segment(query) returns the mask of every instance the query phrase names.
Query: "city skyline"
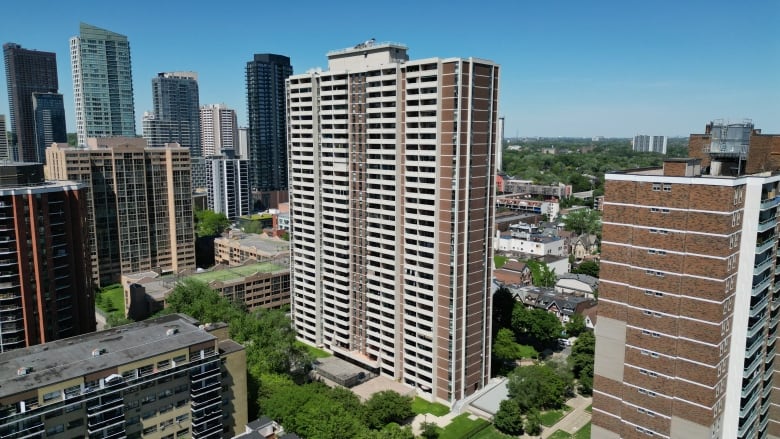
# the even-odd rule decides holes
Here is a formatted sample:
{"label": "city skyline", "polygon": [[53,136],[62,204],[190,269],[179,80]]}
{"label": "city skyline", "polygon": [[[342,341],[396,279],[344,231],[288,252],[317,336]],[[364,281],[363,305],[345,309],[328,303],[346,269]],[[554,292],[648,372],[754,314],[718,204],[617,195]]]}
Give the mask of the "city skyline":
{"label": "city skyline", "polygon": [[[82,2],[79,7],[51,2],[45,15],[25,4],[9,4],[7,23],[0,32],[2,42],[15,42],[27,48],[58,53],[60,91],[64,96],[68,132],[76,132],[68,43],[83,21],[127,36],[132,50],[136,129],[140,133],[142,113],[153,108],[149,82],[159,71],[197,71],[203,104],[224,103],[237,111],[239,126],[248,125],[243,66],[254,53],[277,53],[290,57],[295,73],[322,66],[326,52],[349,47],[369,39],[397,41],[410,47],[411,58],[479,56],[502,65],[500,112],[506,119],[506,136],[630,137],[645,131],[670,136],[685,136],[705,120],[750,118],[767,133],[780,132],[780,108],[772,103],[780,99],[780,79],[772,74],[780,64],[780,39],[771,33],[772,24],[780,15],[780,5],[766,0],[741,3],[742,15],[717,13],[731,4],[721,1],[630,5],[617,2],[602,2],[596,5],[569,2],[521,6],[502,1],[485,8],[464,8],[455,3],[414,4],[414,15],[402,4],[380,20],[362,19],[371,7],[363,3],[330,8],[314,3],[305,8],[306,14],[295,14],[295,27],[287,20],[267,20],[262,27],[253,26],[258,17],[288,15],[284,5],[256,5],[243,2],[232,8],[187,12],[186,19],[169,20],[174,15],[182,19],[179,2],[154,5],[143,0],[125,8],[122,14],[107,13],[94,1]],[[471,23],[489,23],[493,32],[470,31],[454,25],[467,17]],[[0,114],[8,115],[8,93],[0,94]],[[198,30],[217,32],[220,38],[196,38]],[[28,30],[25,23],[36,22],[35,33]],[[337,21],[350,26],[332,26]]]}

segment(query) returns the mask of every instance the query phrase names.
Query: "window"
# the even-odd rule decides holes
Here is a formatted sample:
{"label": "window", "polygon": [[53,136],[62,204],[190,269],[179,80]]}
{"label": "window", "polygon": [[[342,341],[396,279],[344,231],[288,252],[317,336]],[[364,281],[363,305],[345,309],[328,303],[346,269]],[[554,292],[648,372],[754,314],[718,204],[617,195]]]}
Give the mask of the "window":
{"label": "window", "polygon": [[661,191],[662,185],[661,183],[653,183],[652,186],[652,190],[655,191]]}
{"label": "window", "polygon": [[655,292],[655,296],[658,297],[663,297],[664,295],[664,293],[660,292]]}
{"label": "window", "polygon": [[656,338],[660,338],[661,336],[661,334],[657,332],[652,332],[652,337]]}
{"label": "window", "polygon": [[672,188],[672,185],[669,183],[664,183],[663,186],[663,191],[666,192],[671,192]]}
{"label": "window", "polygon": [[645,289],[644,294],[649,296],[654,294],[652,290],[646,290]]}
{"label": "window", "polygon": [[648,310],[643,310],[643,314],[648,315],[648,316],[652,315],[652,311]]}
{"label": "window", "polygon": [[46,402],[59,398],[61,395],[61,391],[57,390],[58,391],[48,392],[50,393],[45,393],[43,397],[43,401]]}
{"label": "window", "polygon": [[653,358],[657,358],[655,359],[659,358],[659,354],[654,352],[651,352],[650,355]]}

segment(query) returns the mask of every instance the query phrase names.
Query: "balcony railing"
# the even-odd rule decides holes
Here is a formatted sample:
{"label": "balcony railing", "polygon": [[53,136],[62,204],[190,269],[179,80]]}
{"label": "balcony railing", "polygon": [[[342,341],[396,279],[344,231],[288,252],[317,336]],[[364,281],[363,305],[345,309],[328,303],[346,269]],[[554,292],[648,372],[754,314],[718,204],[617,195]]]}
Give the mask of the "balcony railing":
{"label": "balcony railing", "polygon": [[761,200],[760,205],[760,210],[766,210],[776,206],[780,204],[780,197],[775,197],[773,198],[769,198]]}
{"label": "balcony railing", "polygon": [[776,226],[777,224],[777,218],[773,217],[758,223],[757,232],[760,233],[768,230]]}
{"label": "balcony railing", "polygon": [[776,241],[775,237],[774,236],[760,243],[757,243],[756,248],[756,254],[760,254],[772,247],[773,247]]}
{"label": "balcony railing", "polygon": [[763,280],[757,284],[753,285],[752,290],[753,295],[762,291],[772,282],[772,277],[768,277]]}
{"label": "balcony railing", "polygon": [[766,305],[770,299],[770,295],[767,294],[763,299],[750,308],[750,317],[755,317],[761,312],[766,309]]}
{"label": "balcony railing", "polygon": [[755,265],[754,266],[754,275],[758,275],[764,271],[769,267],[771,266],[773,262],[773,258],[766,258],[765,260]]}

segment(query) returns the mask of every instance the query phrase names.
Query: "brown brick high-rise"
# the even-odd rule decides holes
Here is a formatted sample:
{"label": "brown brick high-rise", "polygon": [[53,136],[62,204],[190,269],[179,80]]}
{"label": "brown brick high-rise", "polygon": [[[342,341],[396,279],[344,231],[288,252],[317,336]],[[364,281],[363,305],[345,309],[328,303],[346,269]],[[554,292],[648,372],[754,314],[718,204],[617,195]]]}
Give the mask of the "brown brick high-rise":
{"label": "brown brick high-rise", "polygon": [[772,160],[780,151],[780,136],[762,135],[749,124],[708,124],[706,135],[691,134],[690,158],[667,160],[662,168],[633,170],[606,175],[599,316],[597,325],[592,434],[594,438],[771,438],[780,436],[780,384],[776,364],[776,342],[780,309],[780,265],[777,261],[777,215],[780,204],[780,174]]}
{"label": "brown brick high-rise", "polygon": [[35,163],[14,163],[0,166],[0,352],[16,349],[91,332],[96,328],[93,291],[90,273],[90,262],[86,233],[85,185],[73,182],[46,182],[43,178],[43,165]]}

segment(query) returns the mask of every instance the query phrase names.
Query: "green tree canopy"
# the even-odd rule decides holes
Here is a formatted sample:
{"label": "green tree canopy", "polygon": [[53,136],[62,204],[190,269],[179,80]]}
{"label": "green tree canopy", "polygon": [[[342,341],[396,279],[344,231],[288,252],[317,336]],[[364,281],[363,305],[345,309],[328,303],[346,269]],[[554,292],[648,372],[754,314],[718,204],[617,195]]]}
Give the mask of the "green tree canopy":
{"label": "green tree canopy", "polygon": [[521,346],[516,342],[514,333],[511,329],[503,328],[499,330],[493,345],[493,354],[496,358],[498,360],[502,362],[511,362],[521,358]]}
{"label": "green tree canopy", "polygon": [[511,328],[512,311],[515,303],[516,302],[508,288],[502,286],[494,293],[493,297],[492,324],[494,335],[502,328]]}
{"label": "green tree canopy", "polygon": [[230,222],[224,213],[216,213],[211,210],[206,209],[204,210],[199,210],[195,212],[196,228],[196,233],[198,237],[214,236],[220,234],[230,226]]}
{"label": "green tree canopy", "polygon": [[600,267],[599,263],[593,260],[587,260],[582,262],[579,266],[571,270],[572,273],[579,274],[583,274],[598,278],[599,276]]}
{"label": "green tree canopy", "polygon": [[568,359],[571,366],[572,372],[579,380],[580,388],[580,392],[586,394],[590,394],[592,389],[594,362],[595,348],[595,337],[592,331],[584,331],[578,338],[572,347],[572,352]]}
{"label": "green tree canopy", "polygon": [[533,260],[527,260],[526,264],[531,272],[532,276],[532,282],[534,286],[545,287],[553,287],[557,281],[557,276],[554,269],[550,269],[546,263]]}
{"label": "green tree canopy", "polygon": [[567,335],[574,337],[578,336],[586,330],[586,325],[584,316],[580,314],[574,314],[566,324],[565,327]]}
{"label": "green tree canopy", "polygon": [[600,235],[601,223],[601,215],[599,211],[591,209],[578,209],[567,214],[562,220],[564,224],[564,228],[567,230],[573,231],[579,235],[584,233]]}
{"label": "green tree canopy", "polygon": [[431,422],[423,422],[420,427],[421,427],[421,433],[420,437],[427,439],[438,439],[439,435],[439,428],[435,423]]}
{"label": "green tree canopy", "polygon": [[511,398],[501,401],[499,408],[493,419],[494,426],[500,431],[506,434],[513,435],[520,435],[524,432],[523,425],[523,418],[521,410],[516,400]]}
{"label": "green tree canopy", "polygon": [[364,414],[365,424],[372,429],[380,429],[390,422],[402,422],[413,415],[412,406],[413,399],[408,396],[403,396],[396,392],[389,390],[385,390],[374,394],[365,404],[364,409]]}
{"label": "green tree canopy", "polygon": [[543,348],[550,345],[560,337],[563,328],[557,317],[553,314],[541,309],[527,309],[524,304],[518,302],[513,309],[512,322],[512,326],[516,335],[526,342],[539,349]]}
{"label": "green tree canopy", "polygon": [[517,368],[509,374],[507,385],[509,395],[517,404],[521,412],[525,413],[533,409],[556,409],[561,407],[570,388],[568,383],[558,375],[554,369],[546,364]]}
{"label": "green tree canopy", "polygon": [[538,410],[531,410],[526,417],[525,422],[523,427],[527,434],[532,435],[539,435],[542,431],[542,427],[541,418]]}

